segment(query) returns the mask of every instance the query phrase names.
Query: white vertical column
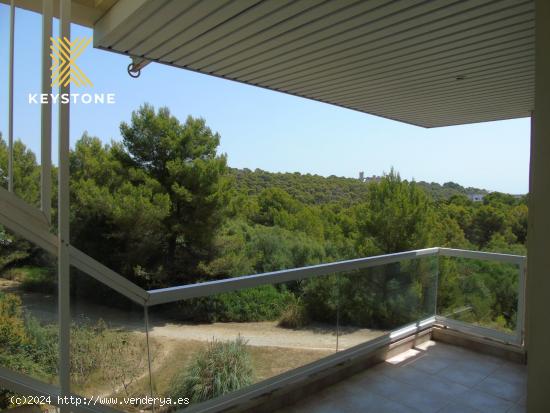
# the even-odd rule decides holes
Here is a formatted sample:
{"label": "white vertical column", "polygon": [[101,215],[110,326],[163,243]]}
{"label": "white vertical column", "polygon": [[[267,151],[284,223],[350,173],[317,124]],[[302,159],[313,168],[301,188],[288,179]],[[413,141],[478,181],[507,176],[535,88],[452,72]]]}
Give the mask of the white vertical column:
{"label": "white vertical column", "polygon": [[13,115],[14,73],[14,55],[15,25],[15,9],[14,0],[11,0],[10,5],[10,28],[8,74],[8,191],[13,192],[13,182],[14,180],[13,175],[14,171],[13,148]]}
{"label": "white vertical column", "polygon": [[535,0],[535,22],[536,30],[535,53],[535,110],[532,124],[530,174],[529,211],[528,246],[527,305],[527,346],[528,356],[527,411],[535,413],[540,412],[550,412],[550,325],[549,321],[550,307],[549,303],[550,293],[550,23],[550,2],[546,0]]}
{"label": "white vertical column", "polygon": [[[41,105],[41,209],[49,223],[51,218],[51,149],[52,111],[50,99],[46,103]],[[53,0],[42,0],[42,79],[41,92],[44,94],[50,94],[52,89],[51,86],[51,69],[52,60],[50,56],[50,49],[52,32]]]}
{"label": "white vertical column", "polygon": [[[70,395],[70,326],[71,322],[70,307],[70,292],[69,227],[69,178],[70,172],[69,168],[70,132],[70,103],[63,104],[59,103],[59,130],[58,155],[59,161],[58,178],[58,287],[59,339],[59,355],[60,359],[59,378],[62,396]],[[60,0],[60,9],[59,32],[61,40],[70,38],[71,0]],[[70,83],[59,86],[59,94],[70,93]],[[70,407],[62,409],[62,411],[70,411]]]}

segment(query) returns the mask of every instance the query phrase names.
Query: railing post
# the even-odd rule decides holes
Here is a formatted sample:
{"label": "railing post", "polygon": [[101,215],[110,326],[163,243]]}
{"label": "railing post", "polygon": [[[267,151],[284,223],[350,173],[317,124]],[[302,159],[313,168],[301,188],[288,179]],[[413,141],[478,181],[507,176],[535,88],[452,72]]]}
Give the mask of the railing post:
{"label": "railing post", "polygon": [[149,378],[150,394],[153,401],[151,408],[153,413],[154,413],[155,409],[154,400],[153,381],[152,374],[152,364],[150,347],[149,334],[149,319],[148,308],[146,304],[144,307],[144,317],[146,333],[146,342],[147,350],[148,368]]}
{"label": "railing post", "polygon": [[[70,103],[60,103],[59,108],[59,131],[58,154],[59,161],[58,176],[58,276],[59,334],[59,354],[60,360],[59,377],[61,396],[70,396],[70,327],[71,323],[70,304],[70,267],[69,244],[70,240],[69,223],[69,178],[70,122]],[[71,0],[60,0],[60,10],[59,33],[62,40],[70,38]],[[70,93],[70,82],[59,85],[59,94]],[[70,406],[62,406],[61,413],[72,411]]]}
{"label": "railing post", "polygon": [[517,344],[522,345],[524,341],[525,325],[525,298],[526,276],[526,259],[518,267],[519,274],[518,275],[518,299],[516,319],[516,330]]}
{"label": "railing post", "polygon": [[[48,224],[51,220],[51,142],[52,110],[49,98],[46,103],[41,104],[41,209],[46,217]],[[52,0],[42,0],[42,79],[41,92],[44,94],[50,94],[52,89],[51,84],[50,69],[52,61],[50,55],[50,50],[52,31],[52,27],[53,7]]]}
{"label": "railing post", "polygon": [[13,193],[14,187],[14,170],[13,147],[13,124],[14,120],[13,115],[14,108],[13,106],[14,96],[13,98],[14,90],[14,47],[15,33],[14,29],[15,25],[15,7],[14,0],[11,0],[10,5],[10,27],[9,50],[8,73],[8,191]]}

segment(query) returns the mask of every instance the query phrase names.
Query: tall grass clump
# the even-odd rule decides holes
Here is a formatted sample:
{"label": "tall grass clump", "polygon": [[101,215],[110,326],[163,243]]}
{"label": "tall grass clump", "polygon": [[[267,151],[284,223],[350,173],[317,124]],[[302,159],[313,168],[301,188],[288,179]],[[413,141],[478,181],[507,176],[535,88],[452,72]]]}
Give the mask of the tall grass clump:
{"label": "tall grass clump", "polygon": [[294,298],[289,302],[287,306],[283,311],[278,321],[278,324],[280,327],[292,329],[299,329],[304,327],[308,325],[310,321],[306,308],[301,298]]}
{"label": "tall grass clump", "polygon": [[207,348],[197,354],[195,359],[187,370],[175,376],[170,386],[169,393],[172,398],[188,398],[192,402],[201,402],[234,391],[252,384],[253,378],[253,368],[250,354],[245,340],[239,336],[235,341],[222,342],[214,340],[208,344]]}

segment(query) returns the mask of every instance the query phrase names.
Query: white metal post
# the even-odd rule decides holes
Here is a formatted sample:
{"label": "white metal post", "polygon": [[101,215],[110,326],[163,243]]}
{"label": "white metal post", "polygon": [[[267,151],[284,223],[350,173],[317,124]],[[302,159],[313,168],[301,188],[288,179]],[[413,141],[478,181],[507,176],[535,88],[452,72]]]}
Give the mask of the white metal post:
{"label": "white metal post", "polygon": [[150,394],[153,401],[152,406],[151,404],[151,409],[153,413],[155,412],[154,393],[153,387],[152,366],[151,353],[150,349],[149,332],[150,327],[149,324],[149,319],[148,308],[145,304],[144,309],[144,319],[145,323],[146,341],[147,351],[148,367]]}
{"label": "white metal post", "polygon": [[[59,347],[59,381],[62,396],[70,396],[70,326],[71,322],[70,307],[70,291],[69,220],[69,194],[69,160],[70,140],[69,135],[70,127],[70,103],[60,103],[59,108],[59,129],[58,156],[59,160],[58,177],[58,275]],[[71,0],[60,0],[60,10],[59,33],[62,40],[70,38]],[[70,93],[70,83],[66,82],[59,86],[60,94]],[[70,411],[70,407],[64,407],[61,412]]]}
{"label": "white metal post", "polygon": [[13,148],[13,112],[14,110],[13,105],[14,75],[14,46],[15,34],[14,30],[15,24],[15,9],[14,0],[11,0],[10,5],[10,33],[8,73],[8,191],[13,192],[13,183],[14,179],[13,177],[14,171]]}
{"label": "white metal post", "polygon": [[518,275],[518,300],[516,318],[516,330],[517,342],[520,346],[524,343],[525,335],[525,298],[526,276],[526,263],[524,262],[518,265],[519,274]]}
{"label": "white metal post", "polygon": [[[41,209],[49,223],[51,219],[51,141],[52,111],[50,99],[41,105]],[[43,94],[51,94],[51,83],[50,69],[52,61],[50,55],[50,50],[52,31],[53,3],[52,0],[43,0],[42,5],[42,81],[41,90]]]}

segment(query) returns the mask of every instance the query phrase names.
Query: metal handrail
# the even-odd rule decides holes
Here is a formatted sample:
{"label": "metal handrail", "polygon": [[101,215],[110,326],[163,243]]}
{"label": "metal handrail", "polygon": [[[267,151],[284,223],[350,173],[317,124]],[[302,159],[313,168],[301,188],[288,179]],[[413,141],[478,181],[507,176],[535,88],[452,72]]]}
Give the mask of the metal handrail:
{"label": "metal handrail", "polygon": [[394,263],[409,259],[416,259],[429,256],[437,256],[439,252],[439,247],[429,248],[403,252],[328,263],[304,267],[229,278],[225,279],[152,290],[148,290],[149,296],[146,305],[150,306],[168,303],[191,298],[212,296],[219,293],[235,291],[270,284],[301,280],[308,278],[326,275],[338,272],[358,270],[376,266]]}

